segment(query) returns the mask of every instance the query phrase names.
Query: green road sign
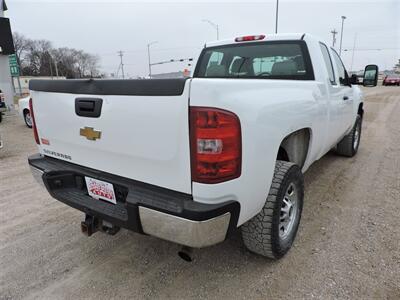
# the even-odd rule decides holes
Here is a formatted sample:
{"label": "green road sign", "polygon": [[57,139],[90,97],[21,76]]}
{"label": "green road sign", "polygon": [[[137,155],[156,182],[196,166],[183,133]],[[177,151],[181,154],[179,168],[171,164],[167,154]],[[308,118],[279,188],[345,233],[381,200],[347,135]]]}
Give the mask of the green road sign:
{"label": "green road sign", "polygon": [[20,75],[19,68],[17,61],[17,58],[15,54],[11,54],[13,55],[9,55],[9,63],[11,76],[16,77]]}

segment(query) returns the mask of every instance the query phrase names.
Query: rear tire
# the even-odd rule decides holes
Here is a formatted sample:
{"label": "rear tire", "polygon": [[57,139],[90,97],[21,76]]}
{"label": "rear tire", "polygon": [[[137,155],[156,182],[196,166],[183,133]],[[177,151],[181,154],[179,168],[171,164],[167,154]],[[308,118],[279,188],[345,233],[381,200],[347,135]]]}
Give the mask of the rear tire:
{"label": "rear tire", "polygon": [[25,124],[28,126],[26,127],[32,128],[32,121],[31,116],[29,111],[24,111],[24,118]]}
{"label": "rear tire", "polygon": [[360,115],[357,115],[357,117],[354,125],[350,133],[347,134],[337,145],[336,152],[340,155],[349,157],[353,157],[357,152],[360,144],[362,128],[362,119]]}
{"label": "rear tire", "polygon": [[248,250],[257,254],[273,259],[278,259],[284,256],[288,252],[291,247],[296,235],[300,221],[303,204],[304,192],[303,174],[298,166],[292,163],[278,160],[275,167],[275,171],[269,193],[264,206],[260,213],[255,216],[241,227],[243,241]]}

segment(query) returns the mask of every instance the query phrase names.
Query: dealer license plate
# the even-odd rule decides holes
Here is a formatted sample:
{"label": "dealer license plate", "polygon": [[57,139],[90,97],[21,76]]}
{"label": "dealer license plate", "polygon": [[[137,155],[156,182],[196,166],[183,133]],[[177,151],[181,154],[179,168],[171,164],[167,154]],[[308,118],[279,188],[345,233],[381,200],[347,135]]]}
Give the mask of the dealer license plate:
{"label": "dealer license plate", "polygon": [[85,177],[86,184],[88,193],[92,198],[104,200],[111,203],[116,204],[116,199],[113,186],[111,183],[106,182],[92,178],[88,177]]}

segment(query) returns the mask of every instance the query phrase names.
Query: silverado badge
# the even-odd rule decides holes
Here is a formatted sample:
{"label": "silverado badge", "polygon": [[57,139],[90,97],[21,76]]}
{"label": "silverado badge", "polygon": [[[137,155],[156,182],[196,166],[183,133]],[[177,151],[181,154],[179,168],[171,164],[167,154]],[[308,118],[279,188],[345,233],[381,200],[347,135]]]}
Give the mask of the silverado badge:
{"label": "silverado badge", "polygon": [[83,127],[85,128],[80,128],[80,135],[85,137],[89,140],[95,141],[96,139],[100,139],[101,137],[101,131],[97,131],[93,129],[95,128],[89,127]]}

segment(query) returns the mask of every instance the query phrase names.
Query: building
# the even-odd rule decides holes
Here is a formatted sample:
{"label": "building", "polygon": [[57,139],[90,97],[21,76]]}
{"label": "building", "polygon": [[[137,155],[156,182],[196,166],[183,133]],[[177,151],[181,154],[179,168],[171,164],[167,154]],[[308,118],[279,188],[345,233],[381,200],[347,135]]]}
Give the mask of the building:
{"label": "building", "polygon": [[191,75],[189,70],[185,69],[184,71],[172,72],[169,73],[153,74],[151,76],[152,79],[160,79],[177,78],[186,78],[191,76],[189,75]]}
{"label": "building", "polygon": [[6,5],[5,0],[0,0],[0,89],[4,95],[6,104],[9,107],[13,107],[13,96],[14,96],[10,71],[9,62],[9,55],[14,53],[14,46],[11,31],[9,19],[4,17],[4,13],[7,9]]}

